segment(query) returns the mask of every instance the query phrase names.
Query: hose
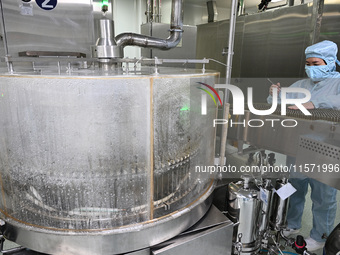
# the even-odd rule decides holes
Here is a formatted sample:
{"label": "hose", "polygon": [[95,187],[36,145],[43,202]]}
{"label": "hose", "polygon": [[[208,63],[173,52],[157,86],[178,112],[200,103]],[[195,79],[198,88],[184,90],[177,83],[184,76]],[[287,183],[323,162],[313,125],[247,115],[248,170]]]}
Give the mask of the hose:
{"label": "hose", "polygon": [[[286,254],[297,255],[299,254],[297,254],[292,252],[286,251],[282,251],[282,253]],[[268,250],[261,249],[260,252],[268,252]]]}

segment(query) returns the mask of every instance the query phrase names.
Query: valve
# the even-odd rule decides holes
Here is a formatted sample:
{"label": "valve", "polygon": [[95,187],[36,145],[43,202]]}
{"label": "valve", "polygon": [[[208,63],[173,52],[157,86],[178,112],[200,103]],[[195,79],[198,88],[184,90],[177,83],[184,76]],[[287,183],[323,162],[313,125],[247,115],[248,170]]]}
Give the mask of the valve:
{"label": "valve", "polygon": [[241,244],[242,233],[239,233],[238,237],[238,241],[234,244],[235,251],[234,249],[234,254],[240,255],[242,251],[242,242]]}
{"label": "valve", "polygon": [[292,248],[299,254],[303,254],[306,249],[307,251],[306,244],[306,243],[303,237],[304,236],[299,235],[296,237],[296,241],[293,243]]}
{"label": "valve", "polygon": [[102,0],[102,4],[101,9],[104,14],[108,11],[109,1],[107,0]]}
{"label": "valve", "polygon": [[298,235],[296,238],[296,240],[292,246],[292,247],[298,254],[309,255],[315,255],[315,254],[308,251],[306,247],[306,243],[303,237],[304,236]]}

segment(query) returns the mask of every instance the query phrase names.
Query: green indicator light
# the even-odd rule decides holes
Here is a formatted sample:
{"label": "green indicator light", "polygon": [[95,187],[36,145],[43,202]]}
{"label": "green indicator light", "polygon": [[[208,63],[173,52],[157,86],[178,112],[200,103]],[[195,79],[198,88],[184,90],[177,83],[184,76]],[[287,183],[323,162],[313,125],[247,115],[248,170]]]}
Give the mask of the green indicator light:
{"label": "green indicator light", "polygon": [[104,14],[107,12],[108,12],[109,0],[102,0],[101,9]]}
{"label": "green indicator light", "polygon": [[184,107],[179,110],[181,111],[190,111],[190,108],[188,106],[184,106]]}

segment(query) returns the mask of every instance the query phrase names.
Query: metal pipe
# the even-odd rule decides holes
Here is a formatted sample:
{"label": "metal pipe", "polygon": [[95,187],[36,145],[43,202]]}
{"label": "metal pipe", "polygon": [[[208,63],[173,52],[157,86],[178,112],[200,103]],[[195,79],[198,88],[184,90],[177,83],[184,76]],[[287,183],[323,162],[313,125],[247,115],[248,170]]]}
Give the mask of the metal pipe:
{"label": "metal pipe", "polygon": [[208,1],[207,1],[208,17],[208,23],[215,22],[217,21],[217,14],[218,16],[216,1],[212,0]]}
{"label": "metal pipe", "polygon": [[14,71],[13,67],[13,63],[10,61],[9,60],[10,54],[9,56],[9,51],[7,38],[7,34],[5,26],[5,20],[4,16],[2,0],[0,0],[0,6],[1,16],[2,28],[3,38],[5,53],[6,57],[5,59],[7,64],[8,72],[12,74]]}
{"label": "metal pipe", "polygon": [[161,0],[158,0],[158,13],[159,19],[158,17],[158,22],[161,23],[162,14],[161,11],[161,7],[162,3],[161,5]]}
{"label": "metal pipe", "polygon": [[[238,0],[232,0],[231,7],[230,23],[229,32],[229,38],[228,47],[226,73],[226,84],[230,84],[231,78],[232,63],[233,53],[234,55],[233,48],[234,44],[235,28],[237,12],[237,4]],[[222,166],[224,165],[224,161],[226,144],[226,139],[228,130],[227,127],[223,127],[221,137],[222,137],[221,141],[220,154],[220,165]],[[225,90],[225,94],[224,101],[225,106],[223,110],[223,116],[225,116],[227,120],[228,119],[229,105],[229,90]],[[227,126],[229,125],[225,125],[223,126]]]}
{"label": "metal pipe", "polygon": [[[231,78],[232,64],[232,60],[234,53],[234,45],[235,29],[237,13],[237,4],[238,0],[232,0],[231,7],[230,23],[229,30],[229,36],[228,47],[227,60],[226,65],[227,63],[226,72],[226,84],[230,84]],[[226,93],[226,96],[229,96],[229,93]],[[229,101],[224,101],[227,102]]]}
{"label": "metal pipe", "polygon": [[245,13],[245,5],[244,0],[239,0],[238,4],[239,2],[238,12],[238,16],[244,15]]}
{"label": "metal pipe", "polygon": [[153,21],[152,18],[152,4],[151,0],[147,0],[147,8],[146,12],[147,20],[148,23]]}
{"label": "metal pipe", "polygon": [[[227,139],[228,129],[228,125],[223,125],[222,131],[221,144],[220,153],[220,159],[219,164],[220,166],[224,166],[225,164],[225,155]],[[226,119],[228,119],[229,114],[230,110],[230,105],[228,102],[224,102],[223,114],[223,118]]]}
{"label": "metal pipe", "polygon": [[183,0],[172,0],[172,8],[170,30],[170,36],[166,39],[161,39],[153,37],[132,33],[123,33],[118,35],[115,39],[118,46],[122,46],[124,47],[130,45],[141,46],[139,47],[155,48],[163,50],[167,50],[176,47],[180,41],[182,37],[183,29]]}
{"label": "metal pipe", "polygon": [[10,55],[9,54],[9,52],[7,40],[7,35],[5,25],[4,15],[3,8],[2,0],[0,0],[1,17],[2,27],[3,38],[5,51],[6,56]]}
{"label": "metal pipe", "polygon": [[312,31],[310,35],[310,44],[313,44],[319,41],[320,34],[321,30],[321,25],[323,16],[324,0],[314,0],[313,3],[312,21],[311,24],[312,25],[311,30]]}
{"label": "metal pipe", "polygon": [[158,9],[157,0],[153,0],[153,20],[154,22],[158,22],[157,17],[158,19],[157,12],[158,14]]}
{"label": "metal pipe", "polygon": [[161,21],[161,16],[160,12],[161,4],[161,0],[154,0],[154,21],[158,23],[162,22]]}

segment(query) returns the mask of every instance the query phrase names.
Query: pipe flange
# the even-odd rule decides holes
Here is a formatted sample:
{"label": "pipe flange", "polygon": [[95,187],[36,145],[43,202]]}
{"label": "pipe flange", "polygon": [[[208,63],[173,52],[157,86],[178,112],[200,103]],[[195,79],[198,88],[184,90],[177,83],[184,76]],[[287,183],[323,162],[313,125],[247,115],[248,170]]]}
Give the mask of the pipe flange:
{"label": "pipe flange", "polygon": [[112,58],[123,58],[124,54],[123,53],[123,47],[119,46],[111,45],[112,46],[99,45],[97,46],[93,46],[92,50],[93,56],[93,57],[98,58],[103,58],[107,59]]}
{"label": "pipe flange", "polygon": [[172,32],[184,32],[184,30],[182,29],[170,29],[167,31]]}

